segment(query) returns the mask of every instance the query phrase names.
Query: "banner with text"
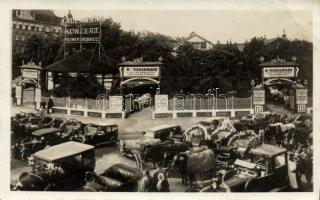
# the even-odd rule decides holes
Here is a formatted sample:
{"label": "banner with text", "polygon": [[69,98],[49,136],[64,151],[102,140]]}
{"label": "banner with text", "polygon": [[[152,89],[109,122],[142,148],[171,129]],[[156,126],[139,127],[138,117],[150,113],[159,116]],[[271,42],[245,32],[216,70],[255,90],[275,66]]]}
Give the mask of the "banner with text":
{"label": "banner with text", "polygon": [[145,67],[140,66],[138,67],[121,67],[120,69],[122,76],[122,77],[126,78],[127,77],[143,77],[154,78],[158,78],[160,75],[160,68],[159,66]]}
{"label": "banner with text", "polygon": [[263,78],[292,78],[297,77],[298,71],[299,71],[297,67],[264,67],[263,70]]}
{"label": "banner with text", "polygon": [[122,111],[123,109],[123,97],[121,96],[110,96],[110,100],[109,109],[111,111]]}
{"label": "banner with text", "polygon": [[168,95],[155,95],[155,110],[158,111],[168,111],[168,105],[169,107],[168,100]]}

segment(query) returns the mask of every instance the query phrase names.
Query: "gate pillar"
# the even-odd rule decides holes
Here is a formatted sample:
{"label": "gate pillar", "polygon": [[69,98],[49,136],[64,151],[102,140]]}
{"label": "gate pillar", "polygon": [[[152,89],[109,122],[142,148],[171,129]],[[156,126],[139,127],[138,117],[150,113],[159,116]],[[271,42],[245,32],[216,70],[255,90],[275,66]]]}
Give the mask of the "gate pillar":
{"label": "gate pillar", "polygon": [[299,113],[303,113],[307,112],[308,96],[308,89],[304,87],[300,87],[295,89],[295,111]]}
{"label": "gate pillar", "polygon": [[23,104],[22,99],[23,99],[22,95],[23,97],[22,86],[20,85],[16,85],[15,88],[15,92],[16,90],[15,95],[17,96],[15,96],[17,101],[18,102],[16,102],[18,106],[21,106]]}
{"label": "gate pillar", "polygon": [[265,109],[265,91],[263,87],[256,86],[253,90],[253,99],[252,104],[253,102],[254,113],[259,113],[264,111]]}

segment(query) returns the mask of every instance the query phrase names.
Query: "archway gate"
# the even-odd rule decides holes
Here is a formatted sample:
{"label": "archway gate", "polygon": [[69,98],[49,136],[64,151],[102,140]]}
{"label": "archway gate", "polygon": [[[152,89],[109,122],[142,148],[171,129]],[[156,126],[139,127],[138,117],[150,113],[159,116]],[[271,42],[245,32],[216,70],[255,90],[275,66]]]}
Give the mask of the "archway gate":
{"label": "archway gate", "polygon": [[40,62],[37,66],[34,62],[30,62],[21,66],[20,67],[22,76],[18,77],[15,81],[15,92],[16,104],[19,106],[23,105],[26,94],[25,87],[28,85],[34,88],[34,93],[32,98],[31,98],[29,103],[35,103],[35,108],[38,109],[40,108],[41,98],[40,76],[40,74],[43,69]]}
{"label": "archway gate", "polygon": [[307,112],[308,96],[308,90],[305,86],[300,83],[299,78],[299,69],[300,65],[295,62],[296,58],[294,57],[292,58],[293,62],[287,62],[286,60],[277,58],[272,60],[271,62],[263,62],[263,57],[260,59],[262,62],[259,66],[261,68],[262,80],[262,84],[256,86],[253,90],[253,102],[255,113],[263,112],[266,108],[266,92],[267,87],[274,85],[283,85],[285,84],[291,86],[287,94],[282,94],[285,103],[290,109],[300,113],[301,112]]}

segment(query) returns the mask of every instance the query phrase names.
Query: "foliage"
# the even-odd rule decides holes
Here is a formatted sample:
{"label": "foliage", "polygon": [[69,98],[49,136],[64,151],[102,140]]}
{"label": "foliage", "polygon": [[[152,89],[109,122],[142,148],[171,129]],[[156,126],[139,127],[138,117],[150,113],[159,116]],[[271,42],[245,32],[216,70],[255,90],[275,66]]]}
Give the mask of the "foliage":
{"label": "foliage", "polygon": [[73,77],[66,75],[62,78],[60,79],[59,86],[55,88],[52,92],[53,92],[54,96],[60,97],[64,97],[69,96],[72,98],[96,98],[98,94],[104,94],[105,92],[105,88],[97,81],[96,77],[88,75],[88,76],[81,74],[80,74],[75,77]]}

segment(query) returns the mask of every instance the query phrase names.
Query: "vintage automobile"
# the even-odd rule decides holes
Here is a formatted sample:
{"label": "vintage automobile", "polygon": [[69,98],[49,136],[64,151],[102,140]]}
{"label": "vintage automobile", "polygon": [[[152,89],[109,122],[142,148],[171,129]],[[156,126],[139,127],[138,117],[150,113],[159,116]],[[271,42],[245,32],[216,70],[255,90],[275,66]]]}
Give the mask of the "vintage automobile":
{"label": "vintage automobile", "polygon": [[90,192],[102,192],[100,191],[109,192],[130,192],[137,191],[138,187],[138,182],[142,177],[142,172],[138,169],[127,166],[123,164],[115,164],[109,168],[99,175],[93,172],[88,171],[86,174],[86,183],[83,187],[83,191]]}
{"label": "vintage automobile", "polygon": [[75,135],[73,140],[84,143],[96,146],[99,145],[106,144],[110,144],[115,145],[118,140],[118,125],[112,124],[105,125],[101,125],[90,123],[92,124],[88,124],[84,125],[83,132]]}
{"label": "vintage automobile", "polygon": [[93,172],[95,167],[95,155],[94,146],[71,141],[62,144],[56,145],[46,149],[37,152],[33,155],[32,168],[32,172],[23,172],[15,183],[11,183],[11,190],[34,191],[69,191],[80,190],[85,182],[85,172]]}
{"label": "vintage automobile", "polygon": [[64,121],[62,122],[64,123],[61,123],[59,128],[63,130],[62,131],[70,135],[75,135],[80,133],[82,128],[81,122],[75,119],[69,119]]}
{"label": "vintage automobile", "polygon": [[159,139],[162,141],[169,139],[183,140],[183,136],[182,134],[181,127],[178,125],[167,125],[163,124],[165,125],[160,125],[147,130],[145,133],[145,137],[156,138],[154,139]]}
{"label": "vintage automobile", "polygon": [[46,147],[51,146],[62,143],[68,141],[69,141],[70,137],[71,136],[64,132],[63,133],[61,129],[55,128],[43,128],[45,129],[40,129],[33,132],[32,131],[32,136],[27,140],[21,141],[17,147],[18,148],[20,148],[20,155],[16,155],[19,157],[23,160],[24,160],[32,154]]}
{"label": "vintage automobile", "polygon": [[249,151],[248,159],[237,159],[234,164],[233,169],[225,173],[223,177],[223,187],[219,187],[219,191],[222,192],[228,191],[235,192],[241,192],[245,191],[250,192],[259,192],[278,191],[282,191],[287,188],[288,175],[287,166],[287,150],[284,148],[272,145],[267,144],[263,144],[263,145],[253,148]]}
{"label": "vintage automobile", "polygon": [[136,149],[141,150],[141,146],[147,146],[161,143],[162,142],[169,139],[176,140],[174,139],[183,140],[183,137],[181,133],[181,127],[176,125],[161,125],[156,127],[155,127],[141,133],[134,133],[123,136],[125,135],[123,135],[119,138],[120,142],[120,152],[122,155],[131,154],[131,149]]}

